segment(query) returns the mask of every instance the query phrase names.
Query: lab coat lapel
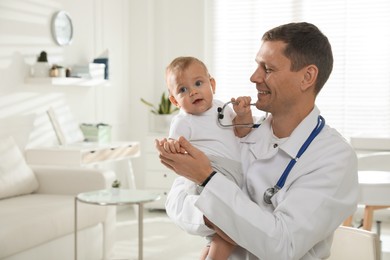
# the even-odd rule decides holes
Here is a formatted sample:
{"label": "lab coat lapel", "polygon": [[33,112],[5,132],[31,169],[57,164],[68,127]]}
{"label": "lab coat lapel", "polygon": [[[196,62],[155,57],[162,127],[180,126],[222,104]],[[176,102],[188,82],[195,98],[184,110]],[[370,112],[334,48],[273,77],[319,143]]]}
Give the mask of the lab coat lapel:
{"label": "lab coat lapel", "polygon": [[[245,137],[240,140],[241,146],[245,148],[241,151],[248,153],[247,155],[254,160],[261,159],[267,159],[272,157],[275,153],[272,149],[270,152],[270,142],[272,134],[271,127],[271,116],[269,116],[262,124],[259,128],[253,129],[251,133]],[[244,159],[249,159],[248,157]]]}

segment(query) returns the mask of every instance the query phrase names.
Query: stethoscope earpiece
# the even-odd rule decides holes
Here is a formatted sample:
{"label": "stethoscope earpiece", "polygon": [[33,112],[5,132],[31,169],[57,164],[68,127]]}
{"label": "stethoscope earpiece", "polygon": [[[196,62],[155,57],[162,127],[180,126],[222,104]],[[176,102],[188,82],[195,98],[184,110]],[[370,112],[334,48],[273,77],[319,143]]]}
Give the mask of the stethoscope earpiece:
{"label": "stethoscope earpiece", "polygon": [[219,121],[220,120],[224,118],[223,112],[223,108],[219,107],[217,108],[218,116],[218,123]]}

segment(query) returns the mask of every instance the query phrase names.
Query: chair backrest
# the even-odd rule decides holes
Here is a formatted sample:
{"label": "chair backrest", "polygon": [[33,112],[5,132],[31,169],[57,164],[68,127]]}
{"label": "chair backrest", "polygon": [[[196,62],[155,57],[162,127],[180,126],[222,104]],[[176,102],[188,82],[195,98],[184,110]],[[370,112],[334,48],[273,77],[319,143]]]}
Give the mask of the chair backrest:
{"label": "chair backrest", "polygon": [[356,260],[380,260],[381,256],[380,245],[379,239],[377,234],[373,232],[344,226],[340,226],[335,232],[333,242],[331,249],[331,257],[327,260],[347,260],[351,259]]}

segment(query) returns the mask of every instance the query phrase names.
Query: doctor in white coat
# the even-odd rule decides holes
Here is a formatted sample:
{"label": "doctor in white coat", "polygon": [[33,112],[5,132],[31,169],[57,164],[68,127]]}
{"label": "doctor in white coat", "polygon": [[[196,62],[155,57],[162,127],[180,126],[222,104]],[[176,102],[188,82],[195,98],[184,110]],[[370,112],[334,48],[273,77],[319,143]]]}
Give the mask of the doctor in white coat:
{"label": "doctor in white coat", "polygon": [[[256,84],[258,95],[256,107],[271,114],[261,126],[241,140],[241,157],[244,173],[244,183],[241,188],[217,172],[213,172],[207,157],[183,138],[179,138],[180,144],[188,153],[182,154],[171,154],[164,151],[165,140],[155,141],[162,163],[182,176],[176,179],[168,196],[166,207],[167,213],[174,222],[190,233],[204,236],[222,231],[238,244],[229,259],[260,259],[264,260],[311,259],[325,259],[329,256],[334,231],[343,221],[356,210],[358,192],[357,165],[356,153],[336,130],[329,127],[315,104],[315,99],[331,73],[333,65],[333,56],[329,41],[316,26],[308,23],[290,23],[272,29],[263,35],[261,47],[256,57],[257,68],[251,77],[251,81]],[[183,187],[183,178],[188,178],[203,187],[201,195],[188,195]],[[214,229],[210,222],[219,227]]]}

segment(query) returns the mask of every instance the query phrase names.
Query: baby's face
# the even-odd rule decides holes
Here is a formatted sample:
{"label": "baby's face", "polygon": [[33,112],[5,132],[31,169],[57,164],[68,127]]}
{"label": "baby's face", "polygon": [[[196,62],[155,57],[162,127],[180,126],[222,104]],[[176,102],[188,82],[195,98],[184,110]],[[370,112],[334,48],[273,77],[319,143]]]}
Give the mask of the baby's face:
{"label": "baby's face", "polygon": [[202,65],[194,62],[186,69],[179,73],[174,73],[170,72],[167,76],[167,81],[171,96],[170,97],[171,102],[182,109],[187,113],[197,115],[202,113],[211,108],[212,104],[215,87],[215,81],[208,74]]}

